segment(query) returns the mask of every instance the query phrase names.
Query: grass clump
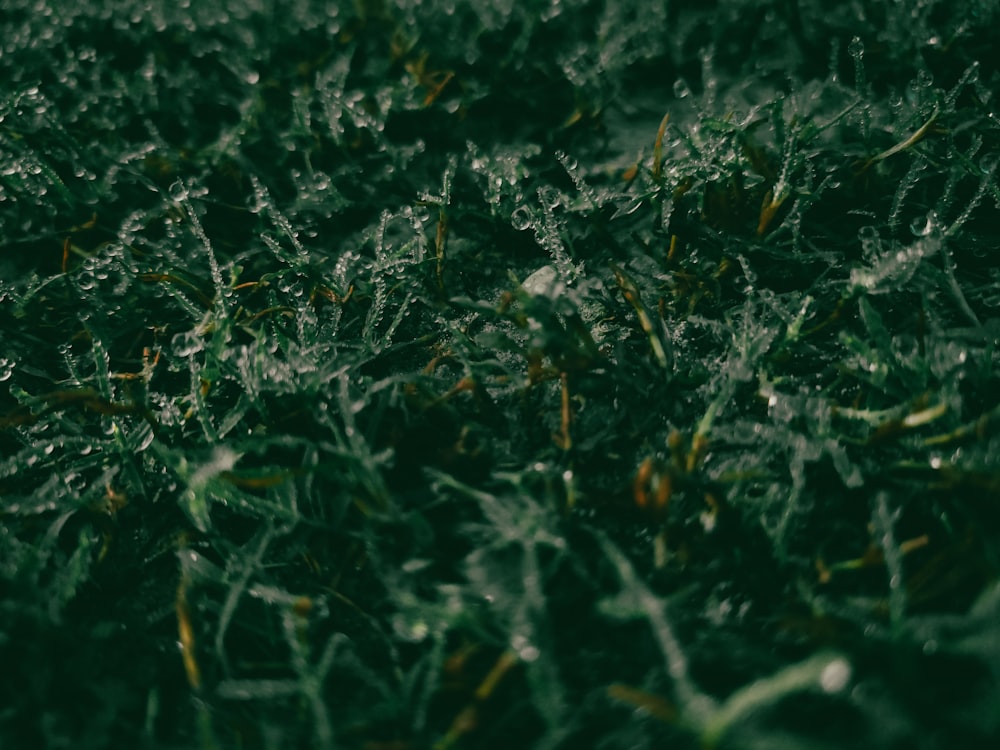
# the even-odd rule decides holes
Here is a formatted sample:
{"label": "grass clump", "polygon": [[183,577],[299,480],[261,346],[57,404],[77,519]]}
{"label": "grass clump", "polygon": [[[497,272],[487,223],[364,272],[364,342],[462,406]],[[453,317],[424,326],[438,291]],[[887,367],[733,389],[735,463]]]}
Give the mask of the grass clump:
{"label": "grass clump", "polygon": [[981,746],[996,738],[998,689],[997,358],[997,69],[989,46],[997,9],[990,3],[852,4],[722,2],[710,9],[594,3],[397,3],[198,4],[12,4],[0,24],[0,243],[0,498],[1,745],[12,747],[288,748],[703,747]]}

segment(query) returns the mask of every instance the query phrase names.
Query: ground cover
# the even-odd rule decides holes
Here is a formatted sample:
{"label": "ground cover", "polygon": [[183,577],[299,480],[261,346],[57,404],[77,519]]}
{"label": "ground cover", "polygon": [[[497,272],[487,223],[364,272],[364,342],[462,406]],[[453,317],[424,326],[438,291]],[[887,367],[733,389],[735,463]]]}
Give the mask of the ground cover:
{"label": "ground cover", "polygon": [[0,12],[0,747],[307,748],[984,747],[1000,735],[1000,525],[998,165],[996,2],[766,2],[665,3],[539,2],[28,2],[13,0]]}

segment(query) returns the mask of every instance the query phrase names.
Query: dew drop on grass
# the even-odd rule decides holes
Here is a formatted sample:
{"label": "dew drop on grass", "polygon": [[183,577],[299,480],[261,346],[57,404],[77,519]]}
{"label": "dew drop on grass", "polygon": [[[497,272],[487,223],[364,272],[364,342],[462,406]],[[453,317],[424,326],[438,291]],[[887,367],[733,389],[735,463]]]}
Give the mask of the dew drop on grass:
{"label": "dew drop on grass", "polygon": [[527,293],[533,295],[546,295],[550,294],[557,280],[558,275],[556,269],[550,265],[545,265],[540,268],[527,277],[522,283],[522,286]]}
{"label": "dew drop on grass", "polygon": [[931,95],[930,90],[934,81],[933,75],[926,69],[922,69],[918,73],[915,79],[911,81],[908,87],[910,96],[918,103],[923,101],[925,98],[930,99]]}
{"label": "dew drop on grass", "polygon": [[422,618],[412,618],[402,614],[397,614],[393,619],[392,623],[395,634],[404,640],[411,643],[418,643],[423,641],[430,633],[430,628],[427,622]]}
{"label": "dew drop on grass", "polygon": [[76,282],[81,291],[87,292],[93,290],[96,285],[96,281],[94,272],[86,269],[84,269],[77,276]]}
{"label": "dew drop on grass", "polygon": [[910,225],[910,230],[913,235],[917,237],[926,237],[935,231],[938,225],[936,213],[931,211],[924,217],[918,217],[913,220]]}
{"label": "dew drop on grass", "polygon": [[[859,97],[863,97],[869,92],[863,59],[864,55],[864,45],[860,37],[854,36],[848,46],[848,50],[854,62],[854,77],[855,89]],[[860,109],[860,120],[862,132],[865,141],[868,141],[870,133],[871,108],[864,104]]]}
{"label": "dew drop on grass", "polygon": [[562,206],[562,196],[557,190],[549,188],[539,188],[538,195],[540,201],[545,209],[549,211],[554,211]]}
{"label": "dew drop on grass", "polygon": [[13,373],[15,363],[7,358],[0,358],[0,383],[9,380]]}
{"label": "dew drop on grass", "polygon": [[848,46],[848,51],[852,58],[857,59],[863,57],[864,51],[864,44],[859,36],[854,36],[851,40]]}
{"label": "dew drop on grass", "polygon": [[536,646],[531,643],[529,639],[522,635],[515,635],[511,640],[511,645],[514,650],[522,662],[530,663],[537,660],[541,654],[540,650]]}
{"label": "dew drop on grass", "polygon": [[577,160],[562,151],[557,151],[555,155],[557,159],[568,173],[571,174],[580,168]]}
{"label": "dew drop on grass", "polygon": [[186,358],[200,351],[204,348],[204,339],[194,331],[186,331],[175,335],[171,341],[172,353],[179,358]]}
{"label": "dew drop on grass", "polygon": [[866,260],[870,261],[877,257],[881,251],[881,245],[879,231],[873,226],[868,225],[858,229],[858,235],[862,250],[862,255]]}
{"label": "dew drop on grass", "polygon": [[276,285],[279,291],[286,294],[293,293],[297,286],[300,286],[300,278],[295,274],[284,274],[277,280]]}
{"label": "dew drop on grass", "polygon": [[529,229],[534,223],[530,209],[526,206],[520,206],[511,213],[511,224],[516,231],[523,231]]}
{"label": "dew drop on grass", "polygon": [[831,693],[836,693],[843,690],[849,682],[851,674],[851,668],[848,662],[842,658],[837,658],[828,663],[821,673],[820,678],[820,685],[824,692]]}
{"label": "dew drop on grass", "polygon": [[663,201],[661,206],[660,221],[661,227],[664,233],[668,236],[670,235],[670,223],[674,210],[674,202],[672,197],[668,194]]}
{"label": "dew drop on grass", "polygon": [[179,203],[187,200],[189,196],[188,189],[181,180],[177,180],[169,186],[168,192],[172,200]]}

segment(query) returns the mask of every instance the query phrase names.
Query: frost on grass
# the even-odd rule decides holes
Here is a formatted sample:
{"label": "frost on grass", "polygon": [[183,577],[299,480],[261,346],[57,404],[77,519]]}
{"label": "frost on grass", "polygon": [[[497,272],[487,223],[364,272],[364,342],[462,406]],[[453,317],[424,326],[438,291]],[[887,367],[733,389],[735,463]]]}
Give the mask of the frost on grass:
{"label": "frost on grass", "polygon": [[10,675],[0,692],[0,744],[230,748],[306,747],[855,746],[932,746],[938,736],[981,747],[996,735],[997,649],[991,626],[997,565],[997,291],[998,130],[991,8],[975,2],[921,4],[723,3],[713,10],[591,2],[294,3],[278,13],[250,4],[77,4],[70,10],[14,1],[0,23],[0,271],[0,659]]}

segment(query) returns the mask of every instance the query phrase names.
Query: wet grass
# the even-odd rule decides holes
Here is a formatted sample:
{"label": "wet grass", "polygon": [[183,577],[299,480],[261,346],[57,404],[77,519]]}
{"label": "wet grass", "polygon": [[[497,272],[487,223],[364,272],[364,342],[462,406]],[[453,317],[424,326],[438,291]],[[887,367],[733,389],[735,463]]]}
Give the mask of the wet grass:
{"label": "wet grass", "polygon": [[449,2],[106,4],[84,0],[71,6],[9,2],[0,21],[0,618],[0,743],[3,747],[290,748],[791,748],[988,746],[1000,733],[1000,523],[998,216],[995,2],[719,3],[696,12],[668,4]]}

